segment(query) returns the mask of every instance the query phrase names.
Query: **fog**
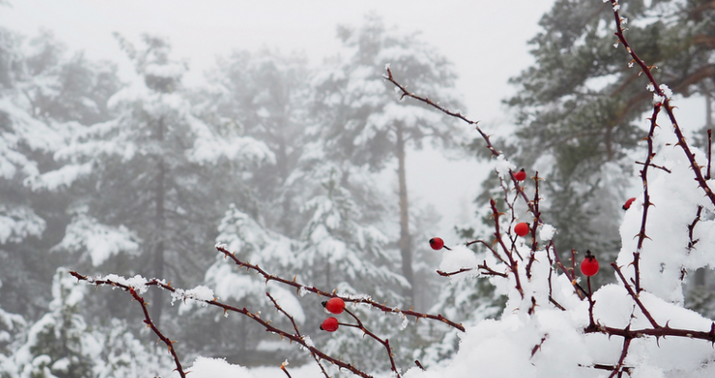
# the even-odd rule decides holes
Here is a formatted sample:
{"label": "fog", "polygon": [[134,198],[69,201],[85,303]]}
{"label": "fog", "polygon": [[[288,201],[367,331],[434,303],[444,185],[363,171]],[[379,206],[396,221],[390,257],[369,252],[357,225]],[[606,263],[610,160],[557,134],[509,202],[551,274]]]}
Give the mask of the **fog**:
{"label": "fog", "polygon": [[[235,49],[255,51],[262,48],[278,49],[284,53],[304,50],[312,66],[318,67],[325,58],[335,54],[340,44],[336,36],[336,25],[359,25],[365,15],[371,11],[384,18],[386,26],[417,34],[452,62],[459,77],[456,82],[457,94],[463,98],[463,111],[489,131],[496,133],[510,127],[510,119],[500,102],[515,89],[506,82],[533,62],[527,43],[536,34],[540,17],[552,4],[551,0],[498,2],[492,1],[459,1],[425,2],[403,1],[260,1],[195,1],[181,0],[101,2],[87,0],[55,1],[22,0],[0,10],[0,24],[28,36],[34,35],[42,28],[50,30],[73,50],[83,50],[90,59],[107,59],[120,64],[120,76],[129,80],[134,74],[131,64],[111,34],[116,32],[136,42],[142,33],[153,33],[168,37],[172,44],[174,56],[189,61],[190,69],[184,81],[188,86],[204,83],[204,72],[214,66],[217,55],[226,55]],[[411,154],[407,165],[410,195],[424,204],[432,204],[443,217],[436,234],[450,234],[454,225],[469,221],[473,211],[472,202],[488,169],[473,160],[445,161],[442,153],[434,153],[428,145],[423,153]]]}

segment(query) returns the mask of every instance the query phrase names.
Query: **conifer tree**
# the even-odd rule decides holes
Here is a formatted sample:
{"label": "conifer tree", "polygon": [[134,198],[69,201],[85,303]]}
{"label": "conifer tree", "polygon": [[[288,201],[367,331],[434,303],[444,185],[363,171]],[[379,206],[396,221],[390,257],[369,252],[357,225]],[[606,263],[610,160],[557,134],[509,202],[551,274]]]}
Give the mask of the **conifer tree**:
{"label": "conifer tree", "polygon": [[25,315],[30,320],[42,314],[47,306],[52,274],[64,257],[46,252],[61,240],[67,221],[66,210],[69,200],[68,196],[43,193],[34,193],[26,189],[26,179],[59,168],[52,155],[64,146],[65,141],[85,124],[107,119],[106,99],[119,85],[112,65],[90,62],[80,53],[69,55],[64,45],[55,39],[52,33],[45,32],[26,41],[19,34],[0,28],[0,199],[0,256],[3,262],[0,266],[0,275],[4,280],[0,293],[0,308]]}
{"label": "conifer tree", "polygon": [[245,183],[245,189],[250,195],[246,202],[253,217],[260,220],[268,227],[290,237],[298,237],[303,219],[298,216],[302,194],[296,186],[288,184],[288,179],[297,168],[304,149],[306,127],[310,121],[306,103],[309,73],[305,56],[296,53],[283,55],[275,51],[265,49],[258,52],[238,51],[218,60],[216,69],[207,76],[211,86],[202,96],[210,103],[207,107],[229,127],[237,129],[244,135],[252,137],[265,143],[275,157],[275,164],[264,164],[255,168]]}
{"label": "conifer tree", "polygon": [[[617,46],[611,4],[585,0],[560,0],[540,19],[542,30],[530,41],[535,64],[510,81],[519,91],[505,102],[516,112],[517,129],[512,136],[504,138],[505,150],[513,156],[513,161],[527,169],[531,176],[536,169],[545,180],[541,189],[549,200],[544,215],[558,230],[556,240],[562,251],[592,249],[613,257],[619,248],[618,224],[628,188],[635,183],[629,178],[635,175],[628,163],[635,159],[642,162],[645,157],[631,155],[644,132],[639,125],[648,116],[643,113],[652,105],[651,95],[638,82],[639,70],[629,68],[630,57]],[[638,19],[637,23],[628,25],[628,40],[639,47],[639,56],[654,66],[651,71],[659,82],[665,83],[673,92],[687,97],[711,87],[711,78],[715,72],[709,58],[712,54],[713,10],[707,1],[628,1],[621,5],[620,13],[623,18]],[[495,182],[491,181],[485,187],[493,187]]]}
{"label": "conifer tree", "polygon": [[[385,66],[391,66],[409,87],[445,100],[444,104],[457,105],[450,93],[454,83],[455,75],[448,61],[414,35],[405,34],[386,28],[381,19],[374,15],[368,15],[363,25],[358,29],[339,27],[338,34],[350,57],[345,61],[336,58],[332,67],[323,69],[318,72],[312,82],[316,89],[313,102],[319,128],[314,132],[324,141],[327,158],[340,164],[347,162],[358,167],[366,166],[375,171],[381,171],[391,161],[397,161],[398,199],[400,233],[398,242],[402,263],[402,275],[414,286],[413,261],[414,246],[410,229],[410,216],[405,168],[408,148],[421,149],[424,143],[433,143],[438,149],[457,146],[460,134],[452,122],[418,104],[397,102],[391,87],[383,78]],[[352,173],[350,169],[342,169],[345,183],[349,182]],[[405,290],[405,296],[412,302],[414,287]]]}
{"label": "conifer tree", "polygon": [[[74,216],[60,247],[77,253],[78,261],[95,267],[105,263],[112,264],[117,272],[165,278],[183,283],[199,281],[213,254],[205,241],[214,238],[216,225],[227,202],[232,173],[247,166],[273,157],[263,144],[252,139],[238,136],[235,132],[218,129],[198,118],[180,82],[187,69],[185,63],[170,59],[170,43],[159,37],[143,36],[143,48],[137,49],[125,39],[118,39],[134,64],[140,79],[112,96],[109,105],[114,114],[112,119],[79,130],[67,146],[54,155],[64,164],[60,169],[32,178],[30,182],[34,189],[62,190],[69,187],[77,198],[72,208]],[[152,293],[152,314],[155,321],[160,322],[164,304],[162,290]],[[227,185],[208,185],[223,179]],[[120,314],[123,308],[113,308]]]}

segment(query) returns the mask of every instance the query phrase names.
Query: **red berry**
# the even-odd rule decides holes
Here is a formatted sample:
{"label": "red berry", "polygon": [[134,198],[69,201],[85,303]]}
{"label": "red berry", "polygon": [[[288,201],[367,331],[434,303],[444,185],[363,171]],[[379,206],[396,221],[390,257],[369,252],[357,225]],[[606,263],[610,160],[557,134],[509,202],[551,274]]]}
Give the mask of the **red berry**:
{"label": "red berry", "polygon": [[333,332],[337,330],[339,326],[338,321],[335,317],[330,317],[326,319],[325,319],[322,324],[321,323],[320,329],[328,332]]}
{"label": "red berry", "polygon": [[429,243],[432,249],[436,250],[440,250],[441,249],[444,247],[444,243],[443,239],[439,238],[440,237],[436,237],[429,240]]}
{"label": "red berry", "polygon": [[522,169],[514,174],[515,179],[519,181],[522,181],[526,179],[526,173],[524,169],[522,167]]}
{"label": "red berry", "polygon": [[624,210],[628,210],[629,209],[631,205],[636,199],[637,198],[633,197],[627,200],[622,207]]}
{"label": "red berry", "polygon": [[587,250],[586,256],[581,263],[580,267],[581,271],[585,276],[589,277],[593,276],[598,273],[599,269],[599,265],[598,261],[592,254],[590,250]]}
{"label": "red berry", "polygon": [[340,298],[331,298],[331,299],[325,302],[323,302],[323,306],[331,313],[335,314],[339,314],[343,312],[345,308],[345,302]]}
{"label": "red berry", "polygon": [[528,223],[524,222],[522,222],[517,224],[514,228],[515,233],[519,236],[523,237],[527,235],[529,232],[529,227]]}

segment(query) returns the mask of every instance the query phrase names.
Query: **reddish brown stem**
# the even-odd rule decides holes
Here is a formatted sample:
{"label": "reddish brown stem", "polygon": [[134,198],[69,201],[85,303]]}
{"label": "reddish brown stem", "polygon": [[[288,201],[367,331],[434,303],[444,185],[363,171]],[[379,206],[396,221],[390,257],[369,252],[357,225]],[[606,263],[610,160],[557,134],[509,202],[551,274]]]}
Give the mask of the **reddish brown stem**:
{"label": "reddish brown stem", "polygon": [[531,279],[531,267],[535,259],[535,254],[537,250],[538,246],[538,242],[536,240],[536,233],[539,223],[538,218],[539,220],[541,214],[539,210],[539,186],[538,184],[540,179],[538,176],[538,170],[533,178],[535,185],[535,192],[533,202],[533,211],[535,217],[531,227],[531,237],[532,243],[531,250],[528,262],[526,266],[526,272],[527,278]]}
{"label": "reddish brown stem", "polygon": [[[696,162],[695,157],[686,141],[674,115],[672,106],[670,106],[669,100],[652,75],[651,69],[633,50],[625,38],[620,15],[616,7],[618,1],[614,0],[609,0],[614,8],[614,15],[616,27],[616,35],[628,53],[646,76],[653,87],[655,93],[663,98],[663,106],[671,122],[678,141],[677,145],[682,149],[690,163],[699,185],[704,191],[706,196],[710,199],[711,203],[715,206],[715,195],[707,183],[701,171],[699,164]],[[661,104],[654,104],[654,113],[657,113],[656,108],[660,108]],[[648,206],[648,202],[644,202],[644,206]]]}
{"label": "reddish brown stem", "polygon": [[[144,300],[131,286],[128,291],[135,300],[140,303],[145,318],[144,322],[159,338],[168,348],[169,352],[173,357],[176,368],[182,378],[186,378],[186,373],[184,372],[178,356],[173,345],[176,341],[171,340],[161,333],[150,317],[149,312],[147,308],[147,304]],[[73,276],[78,277],[74,273]]]}
{"label": "reddish brown stem", "polygon": [[[263,276],[266,281],[274,281],[294,288],[298,291],[305,291],[330,298],[335,297],[339,297],[335,292],[332,293],[321,290],[313,286],[311,287],[303,285],[293,280],[288,280],[281,277],[270,274],[258,266],[243,261],[238,258],[234,254],[230,252],[222,245],[217,245],[216,249],[224,254],[225,258],[230,258],[236,264],[249,270],[253,270]],[[422,313],[410,310],[395,310],[395,308],[381,304],[369,298],[353,298],[341,297],[345,302],[363,303],[387,313],[401,312],[407,316],[411,316],[417,319],[428,319],[440,321],[463,332],[465,330],[462,325],[445,318],[441,315],[437,315]]]}
{"label": "reddish brown stem", "polygon": [[[265,327],[266,331],[276,334],[300,345],[316,355],[320,359],[326,360],[342,369],[346,369],[354,374],[364,378],[373,378],[373,377],[352,365],[344,362],[331,356],[308,344],[303,338],[291,333],[275,327],[271,325],[269,321],[263,320],[258,313],[253,313],[245,308],[238,308],[215,300],[204,300],[193,298],[185,298],[192,299],[217,307],[221,308],[226,312],[230,311],[244,315]],[[71,270],[70,274],[79,279],[97,285],[107,285],[115,287],[119,287],[127,291],[134,290],[131,287],[114,281],[89,278]],[[176,289],[155,279],[146,282],[145,285],[150,286],[157,286],[172,292],[176,292]],[[145,317],[147,314],[145,309]]]}
{"label": "reddish brown stem", "polygon": [[[283,309],[272,296],[269,292],[266,292],[266,296],[270,299],[277,311],[281,313],[289,319],[295,331],[296,336],[302,339],[303,337],[301,334],[293,316],[292,316]],[[329,374],[328,374],[317,355],[311,351],[310,351],[313,358],[320,368],[322,373],[326,378],[330,378]],[[281,367],[284,371],[284,372],[290,376],[285,368],[285,364],[281,365]]]}
{"label": "reddish brown stem", "polygon": [[589,303],[589,319],[590,325],[588,326],[595,326],[595,323],[593,315],[593,310],[594,302],[592,298],[592,292],[590,276],[587,276],[587,281],[588,291],[587,296]]}
{"label": "reddish brown stem", "polygon": [[699,239],[693,240],[693,232],[696,225],[700,220],[701,219],[701,215],[703,208],[703,206],[698,206],[698,209],[696,213],[696,216],[692,223],[688,225],[688,232],[689,240],[687,248],[688,251],[692,250],[697,242],[698,244]]}
{"label": "reddish brown stem", "polygon": [[[292,377],[288,371],[286,367],[286,363],[282,363],[280,367],[281,370],[286,374],[288,378],[292,378]],[[329,378],[329,376],[327,377]]]}
{"label": "reddish brown stem", "polygon": [[[661,166],[654,164],[650,163],[649,166],[655,168],[660,169],[668,173],[672,173],[671,170],[663,166]],[[641,165],[646,165],[644,164],[646,163],[637,161],[634,163]]]}
{"label": "reddish brown stem", "polygon": [[640,231],[637,236],[638,237],[637,248],[633,253],[634,281],[636,292],[641,292],[640,282],[639,261],[640,254],[645,238],[647,238],[646,231],[646,223],[650,204],[650,194],[649,196],[647,175],[649,166],[652,164],[652,159],[655,154],[653,150],[653,138],[656,126],[657,128],[656,120],[660,110],[661,106],[654,106],[652,114],[650,118],[650,126],[648,134],[646,138],[647,142],[647,156],[643,168],[640,173],[643,189],[643,205]]}
{"label": "reddish brown stem", "polygon": [[394,373],[397,378],[401,377],[394,360],[392,351],[389,343],[389,339],[383,339],[379,337],[367,329],[356,315],[347,309],[343,310],[350,315],[357,323],[357,325],[347,325],[353,327],[358,328],[367,335],[377,341],[385,347],[388,356],[391,364],[391,369]]}
{"label": "reddish brown stem", "polygon": [[643,314],[644,314],[651,324],[655,329],[661,328],[648,311],[642,303],[638,297],[638,296],[631,287],[631,286],[627,281],[623,275],[619,267],[615,263],[611,263],[611,266],[615,269],[617,274],[623,283],[630,296],[632,297],[640,309]]}
{"label": "reddish brown stem", "polygon": [[512,253],[506,246],[503,241],[502,236],[500,231],[499,218],[501,214],[496,207],[495,201],[491,198],[490,203],[494,219],[495,229],[494,235],[498,243],[502,248],[506,256],[508,261],[507,265],[515,278],[515,286],[520,294],[522,299],[524,298],[524,293],[521,284],[518,269],[518,263],[513,257]]}
{"label": "reddish brown stem", "polygon": [[482,240],[475,240],[466,243],[466,247],[476,243],[479,243],[483,245],[492,252],[496,259],[505,264],[506,264],[506,262],[491,246],[491,245],[486,242]]}
{"label": "reddish brown stem", "polygon": [[618,362],[615,368],[609,376],[609,378],[614,378],[617,374],[619,378],[620,377],[622,376],[624,361],[627,355],[632,338],[625,338],[624,340],[624,344],[622,352]]}
{"label": "reddish brown stem", "polygon": [[420,362],[419,360],[414,360],[415,365],[419,367],[421,370],[426,371],[426,370]]}
{"label": "reddish brown stem", "polygon": [[480,129],[478,125],[478,121],[471,121],[459,112],[454,112],[442,107],[428,98],[418,96],[407,91],[405,87],[394,80],[392,72],[389,67],[387,70],[387,74],[384,78],[392,83],[400,89],[401,93],[401,99],[405,97],[410,97],[433,107],[452,117],[458,118],[467,123],[474,126],[485,141],[488,149],[489,149],[494,157],[498,156],[502,153],[495,149],[491,143],[489,136]]}
{"label": "reddish brown stem", "polygon": [[446,272],[439,270],[436,271],[440,276],[447,277],[465,272],[474,270],[474,268],[462,268],[458,270],[451,272]]}

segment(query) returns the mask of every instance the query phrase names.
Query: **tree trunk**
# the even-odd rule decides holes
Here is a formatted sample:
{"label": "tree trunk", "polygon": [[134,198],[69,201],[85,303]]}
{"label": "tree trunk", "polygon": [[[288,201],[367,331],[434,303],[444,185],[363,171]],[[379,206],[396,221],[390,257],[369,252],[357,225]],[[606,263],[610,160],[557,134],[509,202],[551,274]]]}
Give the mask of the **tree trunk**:
{"label": "tree trunk", "polygon": [[405,144],[402,125],[398,123],[396,128],[397,140],[396,145],[398,164],[399,198],[400,226],[400,239],[399,243],[402,260],[402,271],[403,275],[411,285],[410,288],[405,288],[403,294],[408,304],[412,304],[414,297],[414,282],[412,264],[411,239],[409,229],[409,212],[406,183],[405,162]]}
{"label": "tree trunk", "polygon": [[[165,225],[165,185],[166,167],[162,157],[160,156],[157,163],[158,175],[156,180],[155,197],[155,221],[156,231],[155,240],[157,243],[154,251],[153,260],[153,276],[158,279],[163,279],[163,268],[165,264],[164,255],[165,247],[164,243]],[[153,290],[151,313],[152,320],[158,327],[160,323],[163,305],[163,290]],[[164,122],[162,117],[158,122],[158,130],[156,139],[160,142],[164,140]]]}

